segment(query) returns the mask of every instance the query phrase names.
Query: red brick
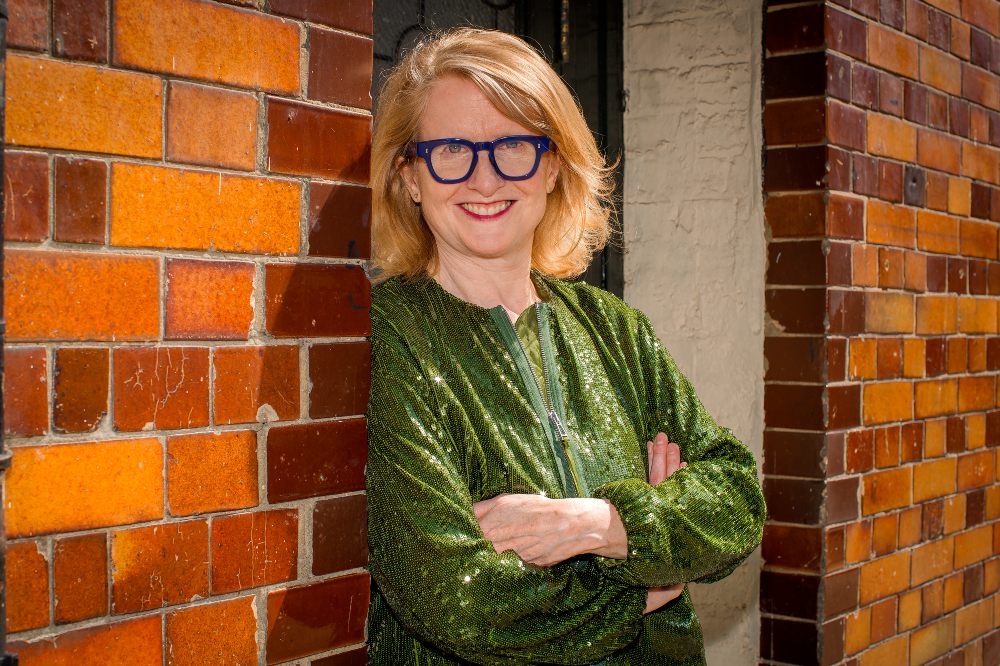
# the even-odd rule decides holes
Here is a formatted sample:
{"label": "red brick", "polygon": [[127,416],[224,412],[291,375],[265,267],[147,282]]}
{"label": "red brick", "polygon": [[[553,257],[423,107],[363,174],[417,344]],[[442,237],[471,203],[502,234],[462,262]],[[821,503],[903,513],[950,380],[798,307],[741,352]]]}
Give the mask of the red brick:
{"label": "red brick", "polygon": [[[221,594],[284,581],[294,580],[297,576],[298,544],[298,509],[289,509],[240,514],[218,517],[212,520],[211,542],[212,594]],[[318,534],[314,534],[314,538],[320,538]]]}
{"label": "red brick", "polygon": [[[865,60],[867,55],[867,38],[866,25],[864,21],[827,6],[824,11],[826,42],[829,48],[861,60]],[[769,12],[767,16],[772,16]]]}
{"label": "red brick", "polygon": [[258,659],[256,634],[257,628],[257,611],[255,605],[255,598],[251,596],[176,610],[166,615],[165,627],[167,665],[172,666],[228,666],[234,664],[256,664]]}
{"label": "red brick", "polygon": [[189,601],[195,595],[208,596],[208,521],[200,520],[143,527],[113,532],[111,539],[112,590],[112,614],[136,612]]}
{"label": "red brick", "polygon": [[176,82],[171,82],[167,108],[167,158],[173,161],[253,170],[256,162],[257,125],[257,101],[254,95]]}
{"label": "red brick", "polygon": [[[353,335],[366,336],[370,334],[370,285],[362,269],[356,266],[338,266],[306,264],[269,264],[265,266],[266,311],[266,330],[276,337],[345,336]],[[322,310],[316,309],[315,302],[324,302]]]}
{"label": "red brick", "polygon": [[854,149],[860,151],[864,151],[866,144],[866,117],[863,110],[831,100],[828,104],[826,129],[827,137],[830,143]]}
{"label": "red brick", "polygon": [[[369,258],[371,253],[370,228],[371,206],[371,190],[366,188],[310,182],[310,226],[308,243],[310,256],[358,258]],[[822,207],[816,217],[822,224]]]}
{"label": "red brick", "polygon": [[163,514],[162,447],[156,438],[14,448],[11,467],[6,478],[7,509],[5,519],[8,538],[124,524],[161,518]]}
{"label": "red brick", "polygon": [[305,19],[311,22],[321,23],[334,27],[371,35],[373,27],[372,4],[369,0],[345,0],[334,5],[324,0],[272,0],[269,4],[273,13]]}
{"label": "red brick", "polygon": [[[369,577],[366,572],[336,578],[315,584],[270,592],[267,599],[268,634],[266,640],[266,654],[268,663],[277,663],[355,643],[363,642],[366,616],[364,612],[354,612],[353,608],[366,609],[369,602]],[[310,626],[310,632],[301,631],[302,626]]]}
{"label": "red brick", "polygon": [[9,0],[7,4],[8,16],[7,42],[8,46],[40,51],[47,50],[49,33],[48,20],[48,0]]}
{"label": "red brick", "polygon": [[914,329],[914,297],[909,294],[894,292],[874,292],[866,294],[865,302],[865,326],[868,331],[878,333],[912,333]]}
{"label": "red brick", "polygon": [[364,488],[363,471],[367,456],[366,424],[363,418],[271,428],[267,436],[268,500],[272,503],[359,490]]}
{"label": "red brick", "polygon": [[992,449],[960,456],[958,460],[958,490],[964,490],[989,484],[994,481],[994,454]]}
{"label": "red brick", "polygon": [[222,433],[202,433],[169,437],[167,441],[167,485],[169,511],[174,516],[252,507],[258,504],[256,434],[251,431],[227,431]]}
{"label": "red brick", "polygon": [[253,281],[255,273],[255,264],[242,262],[210,262],[179,259],[167,260],[167,290],[165,312],[166,337],[172,339],[247,339],[253,319]]}
{"label": "red brick", "polygon": [[161,157],[162,116],[161,107],[161,83],[158,78],[136,73],[46,59],[30,58],[12,54],[7,60],[5,138],[8,144],[34,146],[157,158]]}
{"label": "red brick", "polygon": [[879,183],[879,197],[890,202],[899,203],[903,201],[903,165],[901,164],[883,159],[878,161]]}
{"label": "red brick", "polygon": [[908,586],[910,574],[910,553],[905,551],[878,559],[861,566],[860,593],[861,604],[865,604],[905,590]]}
{"label": "red brick", "polygon": [[880,423],[910,419],[913,415],[913,385],[909,382],[882,382],[865,385],[863,401],[864,409],[863,416],[865,424]]}
{"label": "red brick", "polygon": [[861,244],[853,244],[852,249],[852,280],[854,285],[859,286],[877,286],[878,280],[878,247],[873,245]]}
{"label": "red brick", "polygon": [[913,483],[914,488],[913,497],[914,502],[922,502],[929,499],[940,497],[953,493],[956,488],[956,478],[957,462],[954,457],[946,457],[938,460],[926,461],[916,464],[913,469],[914,478]]}
{"label": "red brick", "polygon": [[371,117],[367,115],[351,114],[279,99],[269,98],[267,106],[268,138],[268,171],[315,176],[323,178],[366,184],[369,176],[371,129]]}
{"label": "red brick", "polygon": [[955,174],[960,173],[961,142],[946,134],[929,130],[921,129],[917,132],[917,160],[921,165]]}
{"label": "red brick", "polygon": [[159,260],[147,257],[15,250],[6,250],[4,271],[5,295],[4,304],[8,341],[27,340],[139,340],[156,338],[159,332],[158,294],[159,290]]}
{"label": "red brick", "polygon": [[158,615],[116,623],[100,625],[65,633],[55,637],[41,638],[31,642],[17,642],[9,644],[10,651],[18,654],[19,666],[162,666],[163,655],[161,619]]}
{"label": "red brick", "polygon": [[905,122],[890,116],[871,114],[868,116],[867,137],[867,143],[871,154],[893,158],[906,162],[912,162],[916,159],[917,151],[917,135],[915,127]]}
{"label": "red brick", "polygon": [[113,364],[114,406],[114,428],[121,431],[135,431],[148,428],[163,429],[198,427],[208,425],[208,349],[199,347],[148,347],[144,348],[118,348],[114,350]]}
{"label": "red brick", "polygon": [[309,29],[309,99],[330,102],[366,109],[371,109],[370,91],[372,84],[373,43],[371,39],[313,27]]}
{"label": "red brick", "polygon": [[52,14],[53,50],[56,56],[94,61],[104,63],[108,61],[108,4],[102,0],[53,0]]}
{"label": "red brick", "polygon": [[56,350],[55,358],[53,415],[55,429],[64,432],[88,432],[94,430],[108,412],[109,378],[109,350],[102,348],[89,348],[67,347]]}
{"label": "red brick", "polygon": [[4,240],[39,241],[46,239],[49,231],[48,215],[49,195],[49,169],[47,156],[36,154],[4,151]]}
{"label": "red brick", "polygon": [[366,506],[366,499],[364,495],[351,495],[317,502],[313,512],[313,575],[319,575],[366,566],[368,561]]}
{"label": "red brick", "polygon": [[[899,465],[900,457],[900,434],[901,430],[900,426],[890,426],[892,427],[880,428],[875,431],[875,465],[879,468],[894,467]],[[895,539],[895,526],[893,529],[893,539]]]}
{"label": "red brick", "polygon": [[868,201],[867,212],[867,240],[871,243],[887,244],[911,248],[915,246],[916,219],[913,209],[890,205],[873,199]]}
{"label": "red brick", "polygon": [[44,550],[43,542],[25,541],[6,545],[6,630],[13,633],[46,626],[49,622],[49,592],[48,557]]}
{"label": "red brick", "polygon": [[55,214],[54,239],[59,241],[103,244],[106,236],[108,167],[104,161],[55,157]]}
{"label": "red brick", "polygon": [[904,273],[903,262],[904,252],[890,248],[879,247],[879,286],[885,288],[902,288],[904,285]]}
{"label": "red brick", "polygon": [[44,348],[37,347],[23,348],[8,348],[3,351],[4,360],[3,387],[4,434],[16,436],[34,436],[44,434],[48,429],[48,386],[46,353]]}
{"label": "red brick", "polygon": [[911,502],[912,492],[912,476],[910,468],[901,468],[874,473],[864,477],[863,502],[863,514],[867,515],[896,508],[907,506]]}
{"label": "red brick", "polygon": [[107,548],[106,535],[101,533],[61,539],[55,542],[54,555],[55,623],[73,622],[107,614],[109,605],[108,592]]}
{"label": "red brick", "polygon": [[864,200],[858,198],[845,196],[835,192],[830,192],[826,213],[826,221],[828,232],[831,237],[860,239],[864,238],[864,213],[865,209]]}
{"label": "red brick", "polygon": [[939,296],[923,295],[916,298],[916,333],[921,334],[932,334],[951,333],[958,330],[958,315],[957,298],[953,296]]}
{"label": "red brick", "polygon": [[296,254],[299,248],[300,184],[288,181],[175,169],[156,166],[117,163],[112,168],[111,200],[111,243],[123,246],[179,248],[266,254]]}
{"label": "red brick", "polygon": [[215,383],[214,388],[214,422],[223,424],[294,419],[300,416],[299,387],[299,355],[297,346],[236,347],[218,348],[214,354]]}
{"label": "red brick", "polygon": [[153,0],[120,0],[114,4],[114,63],[179,76],[222,82],[239,87],[294,93],[299,91],[299,58],[300,30],[296,24],[255,12],[249,12],[193,0],[176,0],[168,4]]}

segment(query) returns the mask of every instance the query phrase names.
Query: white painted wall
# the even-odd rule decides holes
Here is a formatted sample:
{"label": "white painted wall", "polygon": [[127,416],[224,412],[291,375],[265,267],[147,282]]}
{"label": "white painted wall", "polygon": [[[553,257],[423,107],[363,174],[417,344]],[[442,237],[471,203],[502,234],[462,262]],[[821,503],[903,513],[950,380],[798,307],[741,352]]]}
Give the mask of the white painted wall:
{"label": "white painted wall", "polygon": [[[763,424],[763,294],[766,248],[761,189],[761,4],[759,0],[626,0],[624,65],[628,104],[624,121],[626,153],[624,186],[625,300],[646,312],[712,415],[747,444],[761,461]],[[727,580],[708,586],[693,586],[692,592],[705,632],[709,665],[739,666],[757,664],[759,625],[758,599],[760,560],[759,551]]]}

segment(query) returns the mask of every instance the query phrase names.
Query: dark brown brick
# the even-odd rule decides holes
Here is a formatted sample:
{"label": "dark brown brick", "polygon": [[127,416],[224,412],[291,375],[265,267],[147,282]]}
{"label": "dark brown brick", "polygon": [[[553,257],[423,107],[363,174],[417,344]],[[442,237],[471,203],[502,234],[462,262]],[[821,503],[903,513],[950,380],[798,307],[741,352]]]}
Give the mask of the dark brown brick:
{"label": "dark brown brick", "polygon": [[293,17],[365,34],[372,34],[373,25],[372,6],[371,0],[343,0],[339,2],[332,3],[327,0],[270,0],[269,5],[273,13]]}
{"label": "dark brown brick", "polygon": [[310,497],[356,491],[364,488],[364,470],[367,454],[366,424],[363,418],[339,421],[323,422],[272,428],[267,436],[268,500],[273,503]]}
{"label": "dark brown brick", "polygon": [[107,546],[105,533],[98,533],[56,540],[54,550],[54,562],[55,616],[56,623],[67,623],[107,614],[109,602],[107,588],[108,573],[107,568]]}
{"label": "dark brown brick", "polygon": [[819,586],[820,580],[818,576],[771,571],[761,572],[760,583],[760,611],[767,613],[807,619],[817,619],[819,612]]}
{"label": "dark brown brick", "polygon": [[976,28],[972,28],[970,36],[970,61],[974,64],[985,69],[989,69],[992,56],[992,42],[993,40],[989,34]]}
{"label": "dark brown brick", "polygon": [[852,284],[852,245],[848,243],[829,242],[827,249],[826,264],[827,284],[848,286]]}
{"label": "dark brown brick", "polygon": [[810,525],[818,525],[820,521],[820,513],[823,500],[823,482],[814,480],[771,478],[765,477],[763,485],[763,492],[769,508],[769,518],[780,522]]}
{"label": "dark brown brick", "polygon": [[851,86],[851,64],[849,60],[829,53],[826,60],[827,65],[826,69],[827,93],[830,97],[850,102],[852,93]]}
{"label": "dark brown brick", "polygon": [[906,165],[904,170],[903,185],[903,202],[907,205],[918,207],[923,207],[926,199],[926,178],[925,171],[920,167],[913,165]]}
{"label": "dark brown brick", "polygon": [[860,424],[860,385],[853,385],[827,387],[827,411],[826,424],[828,428],[837,429],[853,427]]}
{"label": "dark brown brick", "polygon": [[827,482],[825,506],[827,524],[833,524],[856,519],[859,515],[858,496],[858,489],[859,481],[857,476]]}
{"label": "dark brown brick", "polygon": [[28,153],[17,153],[6,151],[4,155],[4,239],[20,241],[42,241],[48,236],[49,169],[47,156]]}
{"label": "dark brown brick", "polygon": [[370,345],[366,342],[313,345],[309,351],[309,367],[311,387],[309,399],[311,419],[362,414],[366,413],[370,380]]}
{"label": "dark brown brick", "polygon": [[767,195],[764,212],[772,237],[776,238],[791,237],[819,237],[825,234],[825,209],[823,192],[816,192],[776,195]]}
{"label": "dark brown brick", "polygon": [[968,281],[970,293],[978,295],[984,295],[988,293],[988,261],[979,259],[969,259],[969,272]]}
{"label": "dark brown brick", "polygon": [[971,216],[979,218],[986,219],[990,219],[991,195],[991,187],[974,181],[972,184],[971,209]]}
{"label": "dark brown brick", "polygon": [[944,373],[946,369],[946,344],[944,338],[929,338],[926,342],[926,374],[929,376],[936,376]]}
{"label": "dark brown brick", "polygon": [[961,293],[963,294],[968,292],[968,260],[963,258],[949,257],[947,267],[947,291],[954,293]]}
{"label": "dark brown brick", "polygon": [[948,127],[948,105],[947,96],[931,91],[927,91],[927,101],[928,105],[927,122],[930,126],[936,129],[946,130]]}
{"label": "dark brown brick", "polygon": [[310,187],[310,211],[309,256],[356,258],[369,258],[371,250],[370,233],[371,203],[371,190],[366,188],[311,182]]}
{"label": "dark brown brick", "polygon": [[104,63],[108,61],[108,44],[107,40],[108,22],[108,0],[53,0],[52,13],[53,51],[58,56]]}
{"label": "dark brown brick", "polygon": [[972,527],[981,524],[985,518],[985,494],[983,488],[966,493],[966,527]]}
{"label": "dark brown brick", "polygon": [[855,567],[846,571],[824,577],[823,582],[824,614],[826,618],[857,608],[859,596],[859,569]]}
{"label": "dark brown brick", "polygon": [[884,160],[879,160],[878,164],[879,168],[879,186],[880,190],[879,194],[880,198],[893,202],[901,202],[903,193],[903,168],[901,164]]}
{"label": "dark brown brick", "polygon": [[59,241],[83,243],[104,243],[107,209],[107,164],[102,161],[56,157],[55,162],[55,219],[54,238]]}
{"label": "dark brown brick", "polygon": [[770,54],[815,48],[823,45],[823,14],[821,5],[808,5],[766,13],[765,46]]}
{"label": "dark brown brick", "polygon": [[827,378],[829,382],[838,382],[843,381],[846,377],[847,343],[846,339],[842,338],[830,338],[826,340],[827,352]]}
{"label": "dark brown brick", "polygon": [[836,191],[849,192],[851,188],[851,180],[850,171],[851,153],[845,150],[831,146],[827,146],[827,161],[826,166],[827,174],[826,183],[831,191]]}
{"label": "dark brown brick", "polygon": [[765,291],[765,300],[768,315],[787,333],[822,333],[824,329],[824,319],[826,314],[825,301],[825,290],[818,288],[801,289],[797,288],[775,290],[773,289]]}
{"label": "dark brown brick", "polygon": [[857,59],[865,60],[867,56],[867,31],[865,22],[848,14],[827,6],[825,10],[825,37],[828,48],[838,51]]}
{"label": "dark brown brick", "polygon": [[371,109],[371,97],[373,46],[372,39],[314,27],[309,29],[309,98],[326,102],[332,102],[364,109]]}
{"label": "dark brown brick", "polygon": [[762,552],[765,564],[791,569],[810,571],[818,571],[821,558],[821,538],[822,528],[790,525],[767,524],[764,528]]}
{"label": "dark brown brick", "polygon": [[968,139],[970,131],[970,107],[968,102],[964,100],[954,97],[950,97],[948,102],[949,110],[949,128],[951,133]]}
{"label": "dark brown brick", "polygon": [[822,98],[808,98],[808,99],[789,101],[777,101],[769,103],[765,106],[763,120],[765,140],[768,146],[796,144],[821,143],[825,137],[826,107]]}
{"label": "dark brown brick", "polygon": [[899,30],[903,30],[905,24],[904,17],[904,4],[903,0],[879,0],[879,11],[882,23],[889,25]]}
{"label": "dark brown brick", "polygon": [[268,129],[268,169],[272,171],[313,176],[359,183],[367,183],[369,176],[371,127],[371,116],[340,112],[269,97],[267,107]]}
{"label": "dark brown brick", "polygon": [[824,285],[826,279],[824,250],[822,241],[802,241],[770,242],[768,250],[769,255],[766,279],[767,284],[782,285]]}
{"label": "dark brown brick", "polygon": [[851,431],[847,436],[845,453],[846,459],[846,472],[852,472],[864,471],[872,468],[874,464],[874,432],[871,430]]}
{"label": "dark brown brick", "polygon": [[957,416],[948,418],[946,422],[946,449],[948,453],[960,453],[965,451],[965,420],[961,417]]}
{"label": "dark brown brick", "polygon": [[825,93],[825,82],[827,69],[823,52],[816,52],[788,55],[766,58],[764,66],[764,99],[770,101],[775,99],[821,96]]}
{"label": "dark brown brick", "polygon": [[858,194],[866,195],[877,196],[879,192],[878,173],[878,159],[858,154],[852,155],[853,179],[853,191]]}
{"label": "dark brown brick", "polygon": [[827,310],[829,322],[829,332],[834,333],[857,333],[863,331],[865,327],[865,294],[861,292],[832,289],[827,292]]}
{"label": "dark brown brick", "polygon": [[762,659],[793,664],[817,664],[819,659],[817,652],[819,643],[818,626],[815,621],[809,622],[765,616],[761,618],[760,641],[760,653]]}
{"label": "dark brown brick", "polygon": [[870,109],[878,108],[878,71],[865,65],[855,62],[851,67],[852,87],[851,101],[858,105]]}
{"label": "dark brown brick", "polygon": [[864,201],[858,198],[843,196],[837,193],[830,193],[827,208],[827,227],[829,238],[845,238],[859,240],[864,239]]}
{"label": "dark brown brick", "polygon": [[928,11],[928,33],[927,38],[929,43],[947,52],[950,50],[951,32],[951,21],[948,15],[931,7]]}
{"label": "dark brown brick", "polygon": [[921,541],[927,541],[940,537],[943,533],[943,501],[939,500],[926,503],[922,505],[921,534]]}
{"label": "dark brown brick", "polygon": [[764,397],[765,423],[770,427],[779,427],[804,430],[818,430],[824,426],[823,391],[821,386],[811,385],[766,384]]}
{"label": "dark brown brick", "polygon": [[368,662],[367,647],[356,649],[331,655],[311,662],[310,666],[367,666]]}
{"label": "dark brown brick", "polygon": [[[267,264],[265,270],[266,331],[277,337],[340,336],[368,336],[371,330],[369,311],[371,303],[370,284],[361,267],[306,264]],[[317,308],[317,303],[323,303],[323,308]]]}
{"label": "dark brown brick", "polygon": [[823,478],[823,456],[825,440],[821,433],[809,433],[766,430],[764,436],[764,454],[763,473],[768,474],[814,478]]}
{"label": "dark brown brick", "polygon": [[810,146],[806,147],[768,149],[765,155],[766,164],[764,188],[766,192],[821,189],[827,181],[827,149],[823,146]]}
{"label": "dark brown brick", "polygon": [[109,350],[105,348],[83,348],[69,347],[56,350],[54,382],[55,386],[54,411],[54,427],[63,432],[88,432],[95,429],[108,410],[109,376]]}
{"label": "dark brown brick", "polygon": [[47,50],[49,33],[48,22],[48,0],[8,0],[8,19],[7,46],[39,51]]}
{"label": "dark brown brick", "polygon": [[[931,255],[927,257],[927,290],[931,292],[942,292],[946,290],[947,286],[947,258],[942,256]],[[997,271],[998,283],[1000,283],[1000,269]]]}
{"label": "dark brown brick", "polygon": [[[268,664],[288,661],[319,652],[364,641],[366,614],[352,610],[368,608],[370,581],[367,573],[358,573],[304,586],[269,592],[267,601],[268,633],[266,640],[266,655]],[[308,627],[310,631],[303,631],[301,627]]]}
{"label": "dark brown brick", "polygon": [[831,100],[828,104],[827,117],[827,137],[830,143],[861,151],[865,151],[867,129],[866,116],[863,110]]}
{"label": "dark brown brick", "polygon": [[8,347],[3,350],[3,434],[23,437],[42,435],[48,430],[48,394],[47,365],[45,349],[40,347]]}
{"label": "dark brown brick", "polygon": [[904,85],[903,80],[892,74],[887,72],[879,72],[879,109],[885,113],[891,114],[897,116],[903,115],[904,99]]}
{"label": "dark brown brick", "polygon": [[317,502],[313,512],[313,575],[320,575],[365,566],[368,561],[367,530],[367,508],[365,495],[350,495]]}
{"label": "dark brown brick", "polygon": [[927,89],[918,83],[908,80],[904,82],[904,91],[903,96],[904,102],[903,114],[906,119],[916,123],[922,124],[926,122],[927,118]]}

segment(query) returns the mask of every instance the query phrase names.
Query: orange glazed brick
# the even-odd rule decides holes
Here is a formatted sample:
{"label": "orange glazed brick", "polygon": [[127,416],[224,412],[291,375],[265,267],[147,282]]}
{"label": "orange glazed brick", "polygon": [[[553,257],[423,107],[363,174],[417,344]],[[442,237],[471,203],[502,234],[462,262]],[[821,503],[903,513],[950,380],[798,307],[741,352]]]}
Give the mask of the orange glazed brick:
{"label": "orange glazed brick", "polygon": [[915,418],[923,418],[929,416],[937,416],[954,412],[957,408],[957,382],[952,379],[947,380],[932,380],[916,382],[915,389]]}
{"label": "orange glazed brick", "polygon": [[898,541],[900,547],[910,546],[915,544],[920,541],[921,535],[922,511],[921,507],[912,507],[900,513],[899,520],[899,526]]}
{"label": "orange glazed brick", "polygon": [[163,656],[161,619],[158,615],[68,632],[55,637],[42,638],[32,642],[17,642],[9,644],[10,651],[18,654],[19,666],[162,666]]}
{"label": "orange glazed brick", "polygon": [[977,337],[968,339],[968,366],[970,372],[981,372],[985,370],[987,366],[987,341],[985,337]]}
{"label": "orange glazed brick", "polygon": [[979,376],[975,377],[959,377],[959,412],[991,409],[994,405],[996,389],[994,376]]}
{"label": "orange glazed brick", "polygon": [[[926,290],[927,284],[927,265],[926,256],[922,254],[913,252],[906,252],[904,256],[904,285],[907,290],[916,291],[922,291]],[[918,223],[918,239],[919,237],[919,221]]]}
{"label": "orange glazed brick", "polygon": [[846,544],[845,555],[847,563],[851,564],[867,560],[871,557],[872,531],[872,525],[870,521],[866,520],[847,524],[845,531],[845,538]]}
{"label": "orange glazed brick", "polygon": [[125,524],[161,518],[163,514],[163,448],[155,438],[14,448],[12,466],[7,474],[6,486],[7,492],[6,527],[8,538]]}
{"label": "orange glazed brick", "polygon": [[915,127],[903,121],[889,116],[870,114],[868,118],[867,139],[870,154],[888,157],[907,162],[916,162],[917,148],[917,135]]}
{"label": "orange glazed brick", "polygon": [[966,220],[962,220],[960,224],[960,237],[961,253],[966,256],[980,257],[992,259],[997,259],[997,228],[995,224]]}
{"label": "orange glazed brick", "polygon": [[955,547],[954,566],[956,570],[990,557],[993,553],[993,525],[984,525],[965,532],[961,532],[955,536]]}
{"label": "orange glazed brick", "polygon": [[917,162],[924,166],[954,174],[960,174],[961,141],[945,133],[924,129],[919,129],[917,135]]}
{"label": "orange glazed brick", "polygon": [[258,504],[256,434],[251,431],[228,431],[223,433],[204,433],[174,436],[167,439],[167,481],[168,505],[172,516],[251,507]]}
{"label": "orange glazed brick", "polygon": [[916,378],[923,377],[925,373],[925,363],[926,353],[925,340],[918,338],[904,339],[903,346],[903,352],[904,376],[910,378]]}
{"label": "orange glazed brick", "polygon": [[177,259],[167,261],[167,289],[165,313],[165,336],[170,339],[247,339],[253,318],[252,296],[255,268],[252,263],[234,262],[213,262]]}
{"label": "orange glazed brick", "polygon": [[907,631],[919,625],[921,620],[921,593],[917,590],[913,590],[905,593],[900,596],[898,615],[898,630],[901,632]]}
{"label": "orange glazed brick", "polygon": [[100,533],[56,540],[54,551],[55,620],[57,624],[82,620],[107,614],[108,610],[107,575],[107,551],[106,534]]}
{"label": "orange glazed brick", "polygon": [[991,594],[1000,589],[1000,558],[995,557],[984,563],[984,594]]}
{"label": "orange glazed brick", "polygon": [[986,438],[986,418],[985,414],[973,414],[966,417],[966,428],[967,448],[971,450],[984,447]]}
{"label": "orange glazed brick", "polygon": [[964,490],[989,484],[994,480],[994,454],[993,449],[960,456],[958,460],[958,489]]}
{"label": "orange glazed brick", "polygon": [[947,340],[947,364],[949,373],[960,373],[967,371],[967,338],[954,337]]}
{"label": "orange glazed brick", "polygon": [[200,520],[151,526],[113,532],[111,541],[112,587],[112,614],[136,612],[188,601],[195,595],[208,596],[208,521]]}
{"label": "orange glazed brick", "polygon": [[879,512],[907,506],[911,502],[912,492],[912,473],[908,467],[893,469],[866,475],[863,479],[863,515],[869,515]]}
{"label": "orange glazed brick", "polygon": [[954,635],[954,615],[949,615],[942,619],[918,629],[911,634],[910,641],[910,666],[916,666],[926,664],[947,652],[952,648]]}
{"label": "orange glazed brick", "polygon": [[997,333],[997,301],[993,299],[965,297],[959,297],[959,331],[965,333]]}
{"label": "orange glazed brick", "polygon": [[987,146],[971,143],[963,142],[961,174],[977,180],[987,181],[994,184],[1000,183],[1000,150]]}
{"label": "orange glazed brick", "polygon": [[214,518],[212,522],[211,539],[212,594],[221,594],[284,581],[294,580],[297,576],[298,546],[298,510],[291,509],[239,514]]}
{"label": "orange glazed brick", "polygon": [[962,68],[961,85],[964,98],[991,108],[1000,108],[1000,87],[996,75],[965,64]]}
{"label": "orange glazed brick", "polygon": [[859,286],[876,286],[878,282],[878,247],[864,244],[854,244],[851,249],[852,263],[852,284]]}
{"label": "orange glazed brick", "polygon": [[888,664],[905,664],[907,660],[909,644],[908,640],[906,636],[899,636],[883,643],[860,655],[859,662],[859,666],[884,666]]}
{"label": "orange glazed brick", "polygon": [[876,375],[876,341],[872,338],[854,338],[849,341],[849,374],[852,379],[874,379]]}
{"label": "orange glazed brick", "polygon": [[873,549],[876,556],[887,554],[895,550],[897,545],[897,539],[898,521],[896,513],[891,515],[885,515],[876,517],[873,521]]}
{"label": "orange glazed brick", "polygon": [[934,48],[921,45],[919,49],[919,60],[920,80],[930,86],[954,95],[960,95],[962,91],[962,72],[961,61]]}
{"label": "orange glazed brick", "polygon": [[966,522],[966,496],[962,494],[947,497],[944,501],[944,513],[943,528],[945,534],[951,534],[956,532],[965,528]]}
{"label": "orange glazed brick", "polygon": [[861,566],[860,581],[860,598],[862,605],[900,592],[907,588],[909,579],[910,553],[903,551],[873,561]]}
{"label": "orange glazed brick", "polygon": [[952,563],[954,555],[954,541],[952,537],[932,542],[919,546],[912,551],[911,562],[911,585],[915,587],[930,580],[944,576],[952,570]]}
{"label": "orange glazed brick", "polygon": [[7,324],[7,340],[136,340],[153,339],[159,336],[159,260],[135,256],[115,256],[87,253],[28,251],[8,249],[5,253],[4,272],[4,311]]}
{"label": "orange glazed brick", "polygon": [[120,0],[114,3],[114,63],[179,76],[223,82],[240,87],[295,93],[300,89],[300,31],[297,24],[254,12],[242,11],[196,0],[176,0],[166,3],[155,0]]}
{"label": "orange glazed brick", "polygon": [[871,243],[887,244],[911,248],[915,246],[916,219],[913,209],[890,205],[871,198],[868,203],[867,210],[867,241]]}
{"label": "orange glazed brick", "polygon": [[916,297],[916,333],[921,334],[938,334],[955,332],[958,328],[958,319],[957,296],[941,296],[921,295]]}
{"label": "orange glazed brick", "polygon": [[46,626],[49,622],[48,558],[43,551],[43,542],[27,541],[6,545],[6,629],[12,633]]}
{"label": "orange glazed brick", "polygon": [[113,351],[114,428],[121,431],[136,431],[148,428],[162,429],[194,427],[208,425],[209,384],[208,349],[199,347],[149,347],[143,348],[118,348]]}
{"label": "orange glazed brick", "polygon": [[[905,76],[912,79],[918,79],[918,66],[919,58],[917,42],[876,24],[869,24],[868,37],[868,60],[871,64]],[[912,158],[901,158],[907,160]]]}
{"label": "orange glazed brick", "polygon": [[959,222],[956,218],[923,210],[917,212],[917,247],[923,250],[940,253],[955,254],[959,253],[960,235]]}
{"label": "orange glazed brick", "polygon": [[161,81],[152,76],[54,60],[30,58],[12,54],[7,60],[5,138],[8,144],[159,158],[162,148]]}
{"label": "orange glazed brick", "polygon": [[913,494],[913,502],[920,502],[937,497],[941,497],[956,491],[956,479],[957,461],[953,456],[938,460],[921,462],[914,465]]}
{"label": "orange glazed brick", "polygon": [[948,182],[948,212],[962,216],[966,216],[970,215],[971,209],[971,181],[961,178],[951,177]]}
{"label": "orange glazed brick", "polygon": [[20,348],[5,347],[3,351],[3,388],[4,434],[16,436],[35,436],[44,434],[48,429],[48,388],[46,350],[40,347]]}
{"label": "orange glazed brick", "polygon": [[257,611],[255,607],[255,598],[250,596],[217,603],[200,605],[171,612],[166,615],[166,643],[167,665],[172,666],[228,666],[234,664],[256,664],[258,659],[256,634],[257,630]]}
{"label": "orange glazed brick", "polygon": [[866,294],[865,303],[865,327],[869,332],[880,333],[912,333],[914,329],[914,297],[910,294],[887,292],[871,292]]}
{"label": "orange glazed brick", "polygon": [[955,644],[960,645],[966,643],[994,628],[993,622],[994,598],[988,598],[957,610],[955,617]]}
{"label": "orange glazed brick", "polygon": [[294,345],[246,347],[229,347],[216,349],[214,353],[214,423],[221,424],[263,422],[298,418],[300,413],[299,384],[299,356],[298,347]]}
{"label": "orange glazed brick", "polygon": [[990,0],[962,0],[962,10],[961,14],[962,18],[976,26],[996,36],[1000,33],[1000,7],[994,2]]}
{"label": "orange glazed brick", "polygon": [[871,609],[866,607],[846,616],[845,633],[845,644],[844,648],[846,654],[854,654],[866,648],[871,642]]}
{"label": "orange glazed brick", "polygon": [[257,135],[257,100],[253,95],[196,85],[175,82],[170,84],[167,108],[167,158],[175,161],[251,170],[255,168]]}
{"label": "orange glazed brick", "polygon": [[294,182],[183,170],[154,166],[118,163],[112,166],[111,205],[111,243],[120,246],[158,247],[272,254],[295,254],[299,250],[300,185]]}
{"label": "orange glazed brick", "polygon": [[942,211],[946,211],[948,206],[948,193],[949,177],[945,174],[931,171],[926,173],[926,206],[932,209]]}
{"label": "orange glazed brick", "polygon": [[865,424],[880,423],[912,419],[913,409],[913,385],[909,382],[880,382],[882,383],[866,384],[863,389],[863,419]]}

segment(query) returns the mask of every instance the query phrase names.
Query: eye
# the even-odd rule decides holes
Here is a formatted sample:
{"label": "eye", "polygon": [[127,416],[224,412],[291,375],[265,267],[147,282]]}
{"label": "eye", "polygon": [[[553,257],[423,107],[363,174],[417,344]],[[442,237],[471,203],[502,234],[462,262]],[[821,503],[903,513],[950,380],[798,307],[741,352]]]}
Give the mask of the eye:
{"label": "eye", "polygon": [[467,147],[461,144],[453,143],[455,144],[445,144],[444,151],[450,154],[456,155],[467,151]]}

